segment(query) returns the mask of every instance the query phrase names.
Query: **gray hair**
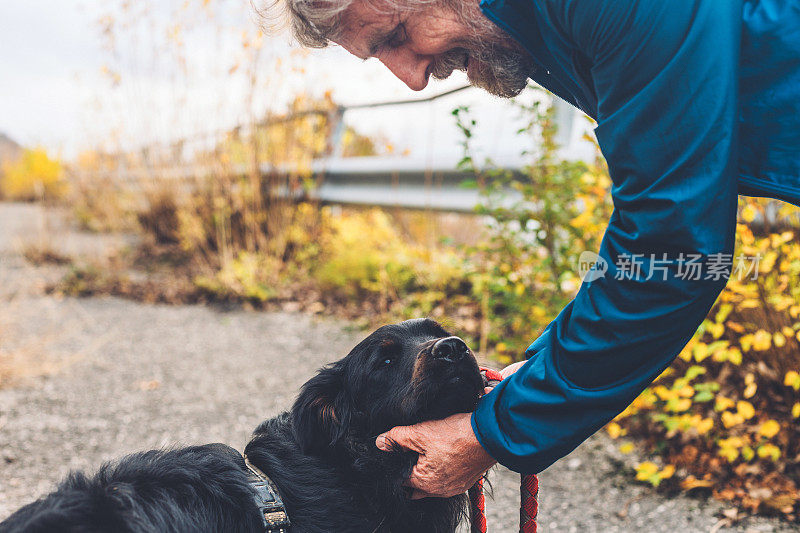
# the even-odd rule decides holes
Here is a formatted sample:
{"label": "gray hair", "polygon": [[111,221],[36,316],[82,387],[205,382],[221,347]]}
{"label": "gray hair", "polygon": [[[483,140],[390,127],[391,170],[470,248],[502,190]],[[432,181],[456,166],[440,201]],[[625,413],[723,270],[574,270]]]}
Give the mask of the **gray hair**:
{"label": "gray hair", "polygon": [[[535,63],[525,49],[481,13],[477,2],[460,0],[266,0],[276,3],[281,2],[295,39],[301,44],[309,47],[324,48],[341,37],[350,21],[346,21],[345,12],[356,2],[361,2],[378,13],[389,15],[413,14],[430,7],[444,7],[454,12],[463,26],[463,38],[453,41],[451,49],[434,57],[430,65],[430,76],[439,79],[446,79],[455,70],[466,70],[467,63],[474,59],[477,66],[469,81],[474,85],[482,88],[494,95],[509,98],[516,96],[526,87],[528,78],[536,68]],[[262,19],[267,22],[262,9]]]}
{"label": "gray hair", "polygon": [[266,27],[275,17],[271,15],[278,3],[282,4],[284,19],[288,19],[288,23],[293,36],[301,45],[314,48],[325,48],[342,33],[342,17],[344,12],[356,1],[368,2],[370,6],[379,12],[388,13],[405,13],[414,12],[427,6],[450,2],[450,0],[276,0],[271,6],[256,9]]}

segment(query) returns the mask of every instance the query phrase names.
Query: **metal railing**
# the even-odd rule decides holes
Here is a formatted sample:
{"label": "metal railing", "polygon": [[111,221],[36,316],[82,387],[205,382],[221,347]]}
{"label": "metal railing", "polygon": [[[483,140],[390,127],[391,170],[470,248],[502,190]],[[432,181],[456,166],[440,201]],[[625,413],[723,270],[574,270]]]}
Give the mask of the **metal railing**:
{"label": "metal railing", "polygon": [[[467,90],[472,86],[466,85],[427,97],[338,106],[331,109],[311,109],[273,117],[247,125],[184,137],[167,143],[151,143],[125,153],[108,155],[115,161],[114,169],[97,172],[90,177],[135,182],[147,179],[160,179],[192,182],[207,176],[219,175],[220,168],[213,158],[202,158],[197,155],[213,153],[221,144],[223,139],[237,138],[246,139],[255,132],[311,116],[318,116],[327,121],[327,145],[324,156],[311,161],[312,176],[324,176],[312,190],[303,192],[306,196],[325,203],[361,205],[390,206],[412,209],[426,209],[457,212],[471,212],[479,200],[479,191],[461,187],[462,183],[469,175],[456,169],[457,160],[444,157],[415,158],[394,156],[343,157],[343,139],[346,128],[344,117],[348,111],[428,103]],[[574,112],[557,106],[557,119],[561,135],[567,138],[573,126]],[[297,171],[292,168],[280,168],[259,162],[256,167],[263,177],[277,172],[287,174]],[[227,165],[224,171],[234,175],[245,175],[253,171],[252,164]],[[512,168],[519,166],[519,159],[494,158],[497,165]]]}

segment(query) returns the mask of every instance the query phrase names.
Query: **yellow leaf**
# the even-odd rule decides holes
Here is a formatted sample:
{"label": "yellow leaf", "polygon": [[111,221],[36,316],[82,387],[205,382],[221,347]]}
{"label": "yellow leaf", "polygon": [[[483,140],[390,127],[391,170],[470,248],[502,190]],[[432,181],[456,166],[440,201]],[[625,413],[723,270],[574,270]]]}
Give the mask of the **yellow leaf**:
{"label": "yellow leaf", "polygon": [[753,349],[757,351],[763,351],[767,350],[771,347],[772,339],[771,335],[765,330],[761,329],[756,332],[753,337]]}
{"label": "yellow leaf", "polygon": [[747,421],[755,415],[755,410],[753,406],[750,402],[744,401],[738,401],[736,405],[737,409],[737,413],[741,416]]}
{"label": "yellow leaf", "polygon": [[659,471],[657,465],[651,462],[644,462],[639,464],[636,468],[637,473],[636,475],[636,479],[642,481],[646,481],[654,474]]}
{"label": "yellow leaf", "polygon": [[721,337],[725,330],[724,324],[720,323],[716,323],[714,324],[709,324],[707,327],[707,331],[711,334],[714,339],[717,339]]}
{"label": "yellow leaf", "polygon": [[789,386],[796,390],[800,389],[800,374],[793,370],[791,370],[786,373],[784,380],[784,385]]}
{"label": "yellow leaf", "polygon": [[773,269],[775,262],[778,257],[777,252],[773,251],[766,253],[762,259],[759,263],[759,273],[767,274]]}
{"label": "yellow leaf", "polygon": [[727,448],[722,448],[718,451],[718,455],[722,456],[728,460],[728,462],[734,462],[738,458],[739,452],[737,449],[730,447],[725,447]]}
{"label": "yellow leaf", "polygon": [[782,347],[786,344],[786,340],[785,336],[781,333],[777,332],[773,334],[773,344],[778,348]]}
{"label": "yellow leaf", "polygon": [[678,391],[679,396],[681,396],[685,398],[690,398],[694,396],[695,395],[695,391],[693,387],[689,385],[687,385],[683,387]]}
{"label": "yellow leaf", "polygon": [[730,411],[726,411],[721,414],[721,419],[725,428],[731,428],[745,421],[743,415],[731,413]]}
{"label": "yellow leaf", "polygon": [[634,447],[633,443],[629,442],[625,442],[627,443],[622,444],[619,449],[621,453],[625,454],[629,454],[633,451]]}
{"label": "yellow leaf", "polygon": [[798,402],[793,405],[792,410],[792,416],[795,418],[800,418],[800,402]]}
{"label": "yellow leaf", "polygon": [[742,333],[746,330],[745,329],[742,325],[737,322],[732,321],[728,321],[726,324],[728,328],[728,329],[732,330],[737,333]]}
{"label": "yellow leaf", "polygon": [[777,461],[780,457],[781,453],[779,448],[771,444],[765,444],[758,447],[757,451],[757,455],[761,458],[769,458],[774,461]]}
{"label": "yellow leaf", "polygon": [[756,214],[756,211],[754,207],[750,205],[746,205],[742,210],[741,214],[744,221],[748,223],[752,222],[755,218]]}
{"label": "yellow leaf", "polygon": [[694,355],[696,362],[701,362],[710,355],[708,349],[708,345],[702,342],[698,342],[695,346],[693,350]]}
{"label": "yellow leaf", "polygon": [[758,433],[763,436],[767,438],[772,438],[780,431],[780,427],[779,423],[774,420],[769,420],[763,423],[759,429]]}
{"label": "yellow leaf", "polygon": [[622,428],[616,422],[610,422],[606,427],[606,429],[611,438],[614,439],[618,438],[622,433]]}
{"label": "yellow leaf", "polygon": [[662,470],[660,474],[663,479],[668,479],[672,477],[674,475],[675,471],[675,466],[671,464],[665,466]]}
{"label": "yellow leaf", "polygon": [[733,448],[737,449],[742,447],[745,444],[743,439],[740,437],[730,437],[726,439],[720,439],[717,444],[722,448]]}
{"label": "yellow leaf", "polygon": [[746,461],[750,462],[748,461],[752,460],[755,455],[755,453],[753,449],[749,446],[746,446],[741,449],[741,452],[742,458]]}
{"label": "yellow leaf", "polygon": [[692,400],[687,398],[679,398],[681,399],[674,400],[668,403],[667,410],[675,412],[681,412],[686,411],[691,408],[692,404]]}
{"label": "yellow leaf", "polygon": [[672,390],[668,389],[662,385],[657,385],[653,390],[660,400],[667,401],[678,397],[677,391]]}
{"label": "yellow leaf", "polygon": [[689,475],[686,479],[681,482],[681,487],[685,490],[691,490],[697,488],[708,488],[713,487],[713,482],[709,480],[699,480],[693,476]]}
{"label": "yellow leaf", "polygon": [[697,430],[700,435],[707,433],[712,429],[714,425],[714,421],[710,418],[704,418],[697,426]]}
{"label": "yellow leaf", "polygon": [[715,400],[715,411],[723,411],[732,407],[736,404],[734,401],[724,396],[718,395]]}
{"label": "yellow leaf", "polygon": [[758,300],[754,298],[748,298],[741,301],[739,305],[739,309],[753,309],[761,307],[762,303]]}
{"label": "yellow leaf", "polygon": [[743,393],[744,398],[748,398],[746,399],[752,398],[755,394],[757,390],[757,384],[755,383],[751,383],[746,386],[746,387]]}
{"label": "yellow leaf", "polygon": [[748,334],[740,337],[739,341],[742,351],[747,352],[751,349],[753,342],[753,334]]}

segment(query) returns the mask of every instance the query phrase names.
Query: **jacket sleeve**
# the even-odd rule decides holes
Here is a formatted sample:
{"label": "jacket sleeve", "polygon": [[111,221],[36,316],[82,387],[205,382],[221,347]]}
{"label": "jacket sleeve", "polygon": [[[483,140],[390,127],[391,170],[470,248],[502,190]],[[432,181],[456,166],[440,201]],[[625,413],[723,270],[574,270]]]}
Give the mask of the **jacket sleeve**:
{"label": "jacket sleeve", "polygon": [[[683,0],[677,3],[660,0],[549,0],[545,11],[558,31],[592,62],[592,80],[598,99],[597,139],[609,165],[615,209],[598,252],[609,268],[604,276],[583,283],[576,297],[526,350],[528,362],[481,400],[472,418],[473,429],[483,447],[502,464],[518,472],[537,473],[565,455],[620,412],[672,362],[705,317],[728,278],[711,274],[712,263],[731,259],[733,250],[736,216],[737,69],[740,39],[741,2],[732,0]],[[702,276],[686,275],[686,261],[701,254]],[[624,266],[632,262],[640,264],[640,275]]]}

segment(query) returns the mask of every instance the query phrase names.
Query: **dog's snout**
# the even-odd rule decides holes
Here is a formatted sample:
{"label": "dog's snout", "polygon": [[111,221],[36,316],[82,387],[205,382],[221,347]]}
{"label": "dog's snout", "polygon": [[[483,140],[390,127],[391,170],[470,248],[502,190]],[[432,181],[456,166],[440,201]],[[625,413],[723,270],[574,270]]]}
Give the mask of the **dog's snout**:
{"label": "dog's snout", "polygon": [[458,361],[469,355],[469,349],[463,340],[455,336],[448,337],[438,340],[434,345],[431,353],[434,358],[447,361],[454,362]]}

